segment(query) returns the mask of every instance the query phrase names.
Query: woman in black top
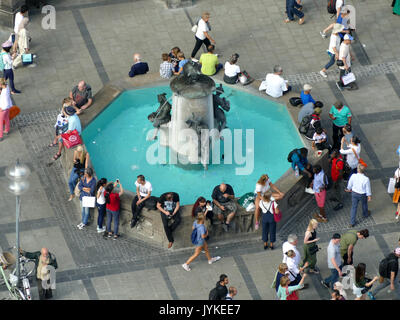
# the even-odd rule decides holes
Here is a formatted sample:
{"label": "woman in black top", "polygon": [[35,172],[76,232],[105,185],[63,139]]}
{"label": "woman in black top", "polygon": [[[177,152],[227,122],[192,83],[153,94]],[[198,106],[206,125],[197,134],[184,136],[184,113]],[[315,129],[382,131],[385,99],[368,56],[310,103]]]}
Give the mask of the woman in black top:
{"label": "woman in black top", "polygon": [[317,252],[312,249],[316,247],[316,242],[320,239],[316,237],[316,229],[318,226],[318,221],[314,219],[311,219],[305,233],[304,242],[304,247],[303,245],[304,253],[303,266],[309,268],[309,272],[317,274],[319,273],[315,268],[317,260],[316,256]]}

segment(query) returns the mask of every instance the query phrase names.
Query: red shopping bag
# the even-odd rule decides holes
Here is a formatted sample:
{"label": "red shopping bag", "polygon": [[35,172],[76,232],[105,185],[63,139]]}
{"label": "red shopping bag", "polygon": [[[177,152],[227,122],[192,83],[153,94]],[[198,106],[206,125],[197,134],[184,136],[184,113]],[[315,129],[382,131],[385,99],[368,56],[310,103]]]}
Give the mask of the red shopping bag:
{"label": "red shopping bag", "polygon": [[62,137],[64,146],[68,149],[83,143],[80,136],[77,130],[76,129],[71,132],[62,134],[61,137]]}

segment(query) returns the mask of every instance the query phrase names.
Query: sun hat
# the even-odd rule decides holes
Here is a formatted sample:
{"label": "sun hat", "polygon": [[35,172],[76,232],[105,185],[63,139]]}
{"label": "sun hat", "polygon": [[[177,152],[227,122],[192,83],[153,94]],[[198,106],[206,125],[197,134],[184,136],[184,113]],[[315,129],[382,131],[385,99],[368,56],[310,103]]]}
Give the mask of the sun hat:
{"label": "sun hat", "polygon": [[394,252],[395,252],[396,255],[400,255],[400,247],[397,247]]}
{"label": "sun hat", "polygon": [[347,34],[344,36],[344,40],[349,40],[353,41],[354,39],[351,35]]}
{"label": "sun hat", "polygon": [[305,84],[303,88],[305,90],[303,91],[308,91],[312,89],[312,86],[308,84]]}
{"label": "sun hat", "polygon": [[343,31],[344,29],[344,25],[337,23],[335,23],[332,30],[332,33],[338,33]]}
{"label": "sun hat", "polygon": [[321,114],[322,110],[322,109],[318,107],[314,109],[314,113],[317,114]]}
{"label": "sun hat", "polygon": [[5,41],[2,45],[2,48],[8,48],[13,46],[13,43],[10,41],[9,40]]}
{"label": "sun hat", "polygon": [[76,110],[71,106],[69,106],[64,109],[66,114],[69,116],[71,116],[76,113]]}

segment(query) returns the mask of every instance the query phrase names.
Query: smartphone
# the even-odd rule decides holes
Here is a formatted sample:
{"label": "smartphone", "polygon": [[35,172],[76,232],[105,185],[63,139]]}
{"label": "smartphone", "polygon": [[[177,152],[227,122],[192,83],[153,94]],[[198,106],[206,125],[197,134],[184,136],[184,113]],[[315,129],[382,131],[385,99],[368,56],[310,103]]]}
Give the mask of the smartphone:
{"label": "smartphone", "polygon": [[116,183],[119,184],[120,183],[119,179],[116,179]]}

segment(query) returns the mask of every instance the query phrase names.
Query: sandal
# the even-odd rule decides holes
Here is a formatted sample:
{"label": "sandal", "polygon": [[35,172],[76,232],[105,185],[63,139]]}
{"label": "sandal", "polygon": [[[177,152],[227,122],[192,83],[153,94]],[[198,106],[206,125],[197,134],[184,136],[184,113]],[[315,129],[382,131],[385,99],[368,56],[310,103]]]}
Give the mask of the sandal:
{"label": "sandal", "polygon": [[292,21],[293,20],[291,20],[287,18],[287,19],[284,20],[285,23],[288,23]]}
{"label": "sandal", "polygon": [[57,154],[53,156],[53,160],[57,160],[61,155],[62,154]]}
{"label": "sandal", "polygon": [[53,147],[57,146],[57,143],[52,143],[47,146],[49,147]]}

